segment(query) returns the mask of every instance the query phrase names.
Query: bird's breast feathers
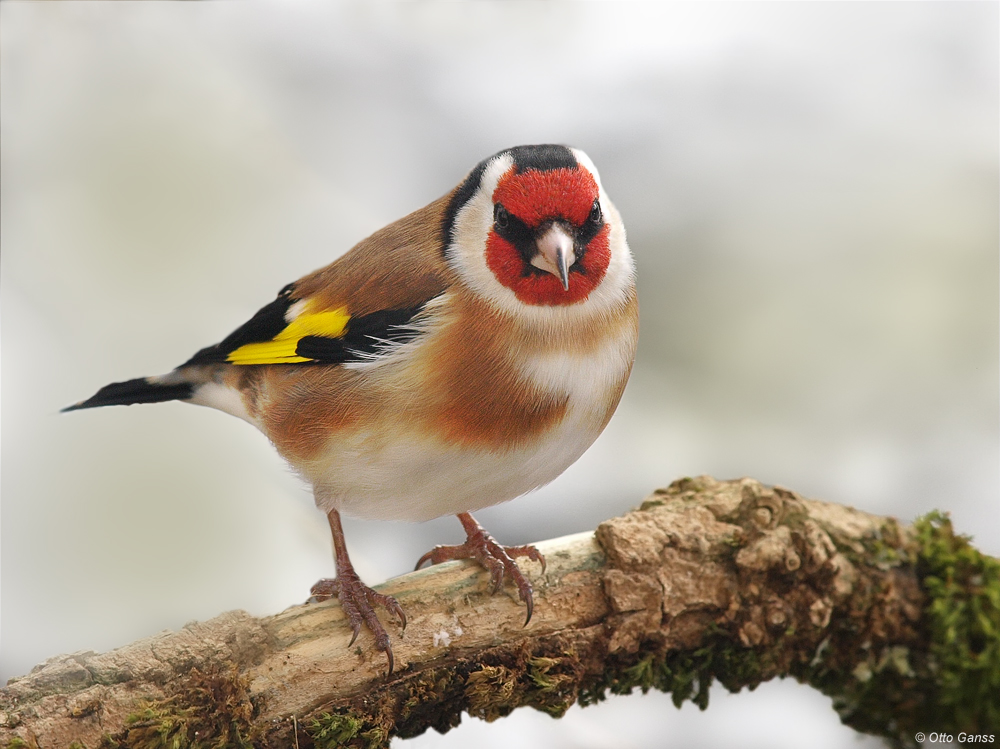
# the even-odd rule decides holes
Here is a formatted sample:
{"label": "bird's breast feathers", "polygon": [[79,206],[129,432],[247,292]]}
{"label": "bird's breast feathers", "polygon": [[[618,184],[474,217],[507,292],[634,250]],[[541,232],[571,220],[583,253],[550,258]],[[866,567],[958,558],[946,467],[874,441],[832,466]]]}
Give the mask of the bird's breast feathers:
{"label": "bird's breast feathers", "polygon": [[362,517],[422,520],[453,512],[470,511],[515,497],[549,482],[575,461],[598,436],[614,411],[630,371],[636,338],[634,299],[614,322],[605,321],[603,336],[590,329],[582,337],[584,346],[540,346],[536,336],[514,328],[493,327],[492,335],[480,337],[496,320],[473,326],[444,299],[427,310],[429,331],[364,365],[327,372],[314,368],[265,368],[262,384],[260,416],[262,427],[292,464],[343,512]]}

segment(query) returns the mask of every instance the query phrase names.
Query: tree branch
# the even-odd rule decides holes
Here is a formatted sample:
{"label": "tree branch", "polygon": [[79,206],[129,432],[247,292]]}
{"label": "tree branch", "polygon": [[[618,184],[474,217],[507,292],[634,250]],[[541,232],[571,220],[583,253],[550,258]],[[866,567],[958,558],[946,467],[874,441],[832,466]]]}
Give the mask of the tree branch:
{"label": "tree branch", "polygon": [[523,608],[510,591],[490,597],[483,571],[472,563],[452,562],[390,580],[378,589],[398,598],[409,618],[405,634],[393,637],[398,672],[386,677],[384,656],[372,650],[365,634],[349,649],[351,630],[336,602],[298,606],[259,620],[239,610],[103,654],[80,653],[52,658],[0,691],[0,745],[7,747],[199,747],[381,747],[393,736],[414,736],[431,727],[444,731],[458,724],[462,711],[490,721],[526,704],[558,717],[574,702],[592,703],[612,693],[658,688],[705,707],[713,678],[734,692],[778,676],[792,676],[832,696],[842,719],[859,730],[888,737],[898,745],[913,745],[916,731],[1000,733],[1000,564],[952,534],[948,518],[934,514],[909,527],[846,507],[803,499],[790,491],[745,479],[726,483],[704,477],[681,480],[653,494],[638,510],[605,522],[594,532],[539,543],[549,565],[545,574],[527,562],[536,593],[535,616],[525,628]]}

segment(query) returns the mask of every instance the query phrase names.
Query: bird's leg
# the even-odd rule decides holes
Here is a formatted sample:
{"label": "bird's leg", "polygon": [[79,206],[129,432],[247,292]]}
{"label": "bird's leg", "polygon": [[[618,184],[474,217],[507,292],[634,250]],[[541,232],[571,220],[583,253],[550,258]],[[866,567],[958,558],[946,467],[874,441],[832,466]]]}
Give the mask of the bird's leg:
{"label": "bird's leg", "polygon": [[450,560],[465,559],[475,559],[489,571],[491,580],[491,593],[496,593],[502,587],[505,574],[509,575],[519,591],[520,599],[526,604],[527,612],[525,627],[530,620],[533,610],[533,597],[531,584],[519,569],[515,561],[516,557],[527,557],[541,564],[543,574],[545,570],[545,559],[533,545],[506,547],[499,545],[469,513],[462,513],[457,515],[467,534],[467,540],[463,544],[451,546],[440,545],[423,555],[415,566],[418,570],[426,561],[435,564]]}
{"label": "bird's leg", "polygon": [[354,569],[348,554],[339,512],[331,509],[327,515],[334,542],[336,579],[320,579],[311,589],[311,600],[322,601],[337,596],[354,632],[350,644],[354,643],[359,634],[362,623],[366,624],[374,636],[376,649],[386,653],[389,667],[388,674],[393,672],[394,660],[389,636],[375,613],[375,606],[380,606],[398,617],[404,630],[406,625],[406,615],[396,599],[376,592],[361,581]]}

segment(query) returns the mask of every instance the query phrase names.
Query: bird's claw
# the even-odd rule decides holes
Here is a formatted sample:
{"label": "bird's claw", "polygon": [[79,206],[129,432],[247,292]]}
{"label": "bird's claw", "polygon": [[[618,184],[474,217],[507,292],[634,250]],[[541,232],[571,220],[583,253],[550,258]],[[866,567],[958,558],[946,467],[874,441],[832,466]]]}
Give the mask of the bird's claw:
{"label": "bird's claw", "polygon": [[337,597],[348,619],[353,635],[348,646],[353,645],[360,633],[362,624],[366,625],[373,635],[376,649],[385,653],[388,660],[388,674],[392,674],[394,667],[394,659],[389,636],[376,614],[375,606],[381,607],[397,617],[404,632],[406,625],[405,612],[394,597],[378,593],[363,583],[351,569],[340,574],[337,579],[321,579],[312,587],[310,601],[322,601]]}
{"label": "bird's claw", "polygon": [[469,534],[465,543],[451,546],[440,545],[423,555],[418,561],[415,569],[420,569],[428,560],[432,565],[452,560],[465,559],[475,559],[490,573],[490,594],[495,594],[502,589],[505,575],[511,579],[517,588],[520,600],[525,603],[527,611],[525,626],[529,623],[533,612],[533,592],[532,585],[520,570],[515,560],[519,557],[526,557],[541,564],[543,574],[546,567],[544,556],[532,545],[507,547],[499,545],[487,532],[481,530]]}

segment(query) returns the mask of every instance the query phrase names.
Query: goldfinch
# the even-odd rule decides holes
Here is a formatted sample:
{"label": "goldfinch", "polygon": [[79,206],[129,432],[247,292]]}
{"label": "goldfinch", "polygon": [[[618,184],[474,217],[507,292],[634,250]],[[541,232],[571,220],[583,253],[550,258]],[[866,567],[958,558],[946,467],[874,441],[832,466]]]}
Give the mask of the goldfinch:
{"label": "goldfinch", "polygon": [[518,497],[553,480],[582,455],[604,428],[616,408],[632,367],[638,332],[638,311],[633,262],[620,216],[604,191],[596,168],[584,152],[557,144],[510,147],[480,162],[452,192],[374,233],[334,262],[281,289],[276,298],[219,343],[203,349],[168,374],[106,385],[92,397],[63,410],[178,400],[223,410],[259,428],[300,476],[312,485],[317,506],[327,514],[333,538],[336,578],[319,581],[312,590],[314,600],[337,596],[357,637],[364,622],[393,670],[391,641],[374,608],[384,607],[406,625],[399,602],[366,586],[354,571],[345,542],[340,513],[366,518],[419,521],[456,513],[468,536],[460,546],[437,546],[417,563],[476,558],[489,572],[494,593],[509,576],[532,617],[532,587],[514,561],[520,556],[545,564],[535,547],[501,547],[470,515],[473,511]]}

